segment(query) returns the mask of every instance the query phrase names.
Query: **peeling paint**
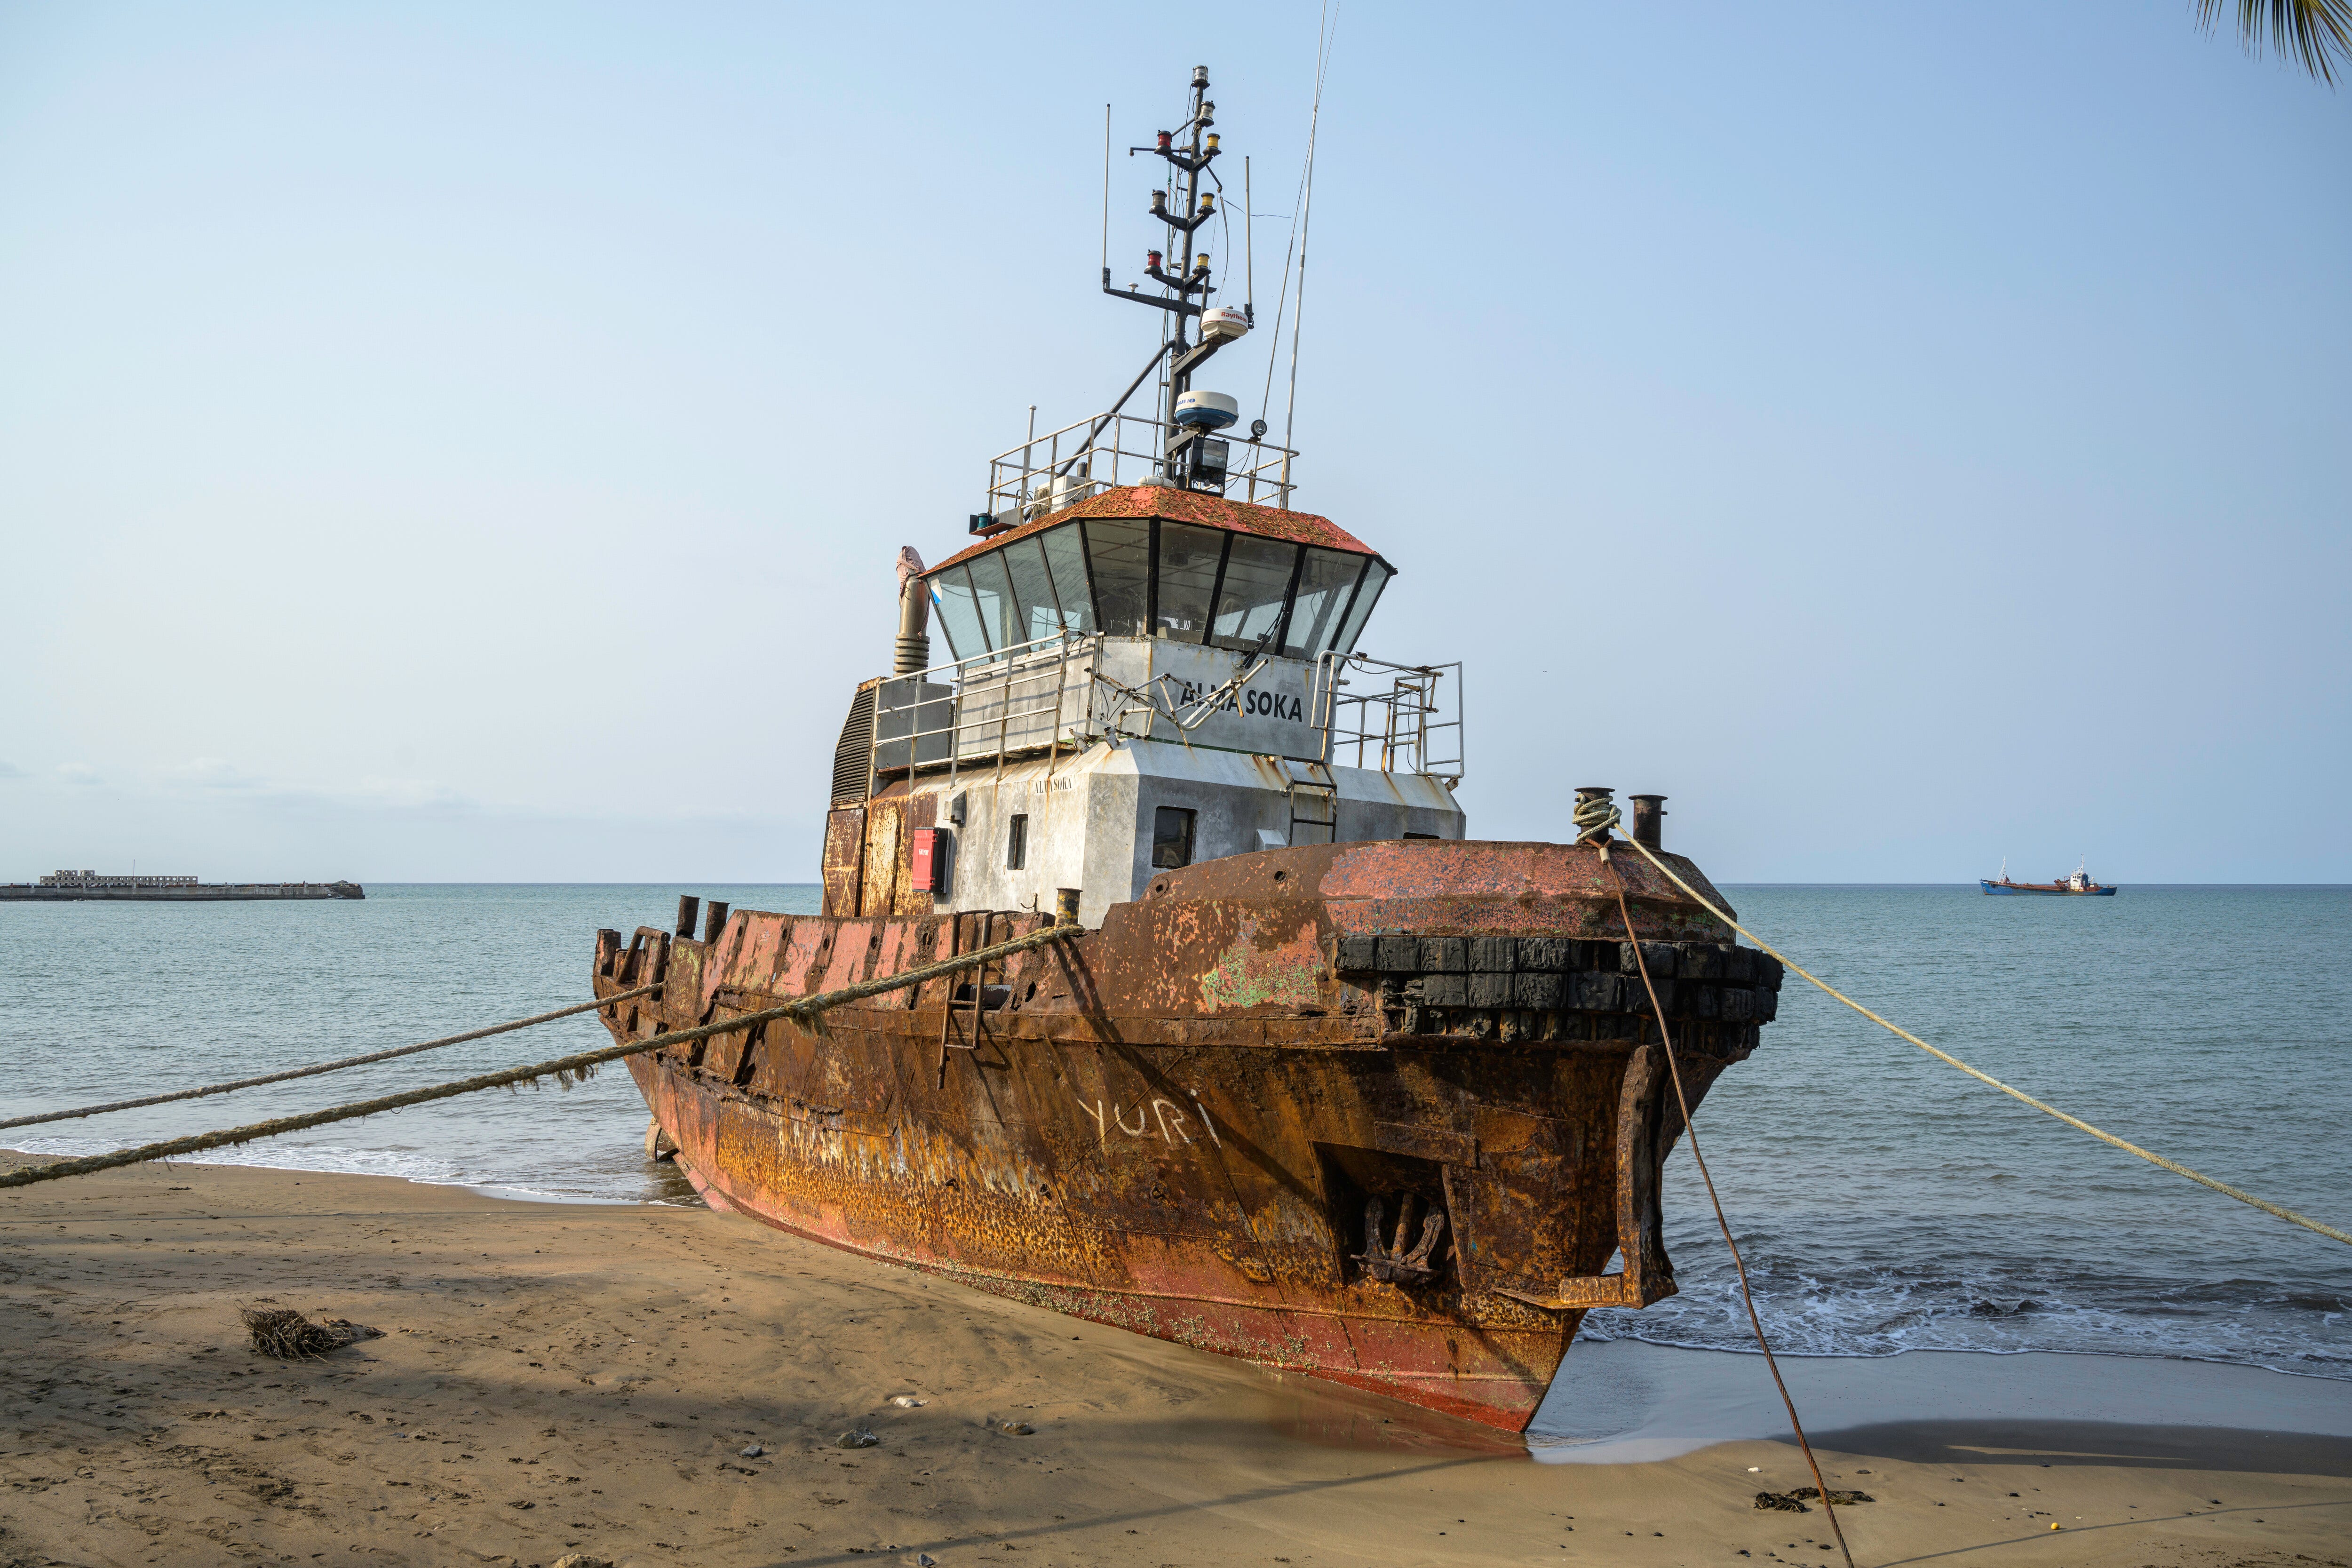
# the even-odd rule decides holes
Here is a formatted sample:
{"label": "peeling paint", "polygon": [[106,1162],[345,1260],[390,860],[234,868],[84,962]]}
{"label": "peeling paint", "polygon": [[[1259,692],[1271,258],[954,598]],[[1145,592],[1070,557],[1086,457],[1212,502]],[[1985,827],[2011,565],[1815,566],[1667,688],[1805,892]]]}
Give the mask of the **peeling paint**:
{"label": "peeling paint", "polygon": [[1220,954],[1216,965],[1201,978],[1201,994],[1213,1011],[1267,1005],[1303,1007],[1318,1003],[1321,955],[1313,927],[1274,947],[1262,946],[1260,922],[1255,915],[1243,917],[1237,940]]}

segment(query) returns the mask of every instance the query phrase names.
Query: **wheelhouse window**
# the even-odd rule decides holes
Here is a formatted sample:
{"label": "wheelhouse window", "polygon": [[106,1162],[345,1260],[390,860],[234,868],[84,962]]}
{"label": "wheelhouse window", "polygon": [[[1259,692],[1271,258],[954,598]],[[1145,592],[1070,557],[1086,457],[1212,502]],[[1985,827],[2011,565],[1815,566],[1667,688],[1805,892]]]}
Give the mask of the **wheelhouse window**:
{"label": "wheelhouse window", "polygon": [[1014,622],[1011,629],[1016,646],[1054,637],[1062,629],[1063,616],[1038,538],[1033,537],[1007,543],[1002,552],[1013,589]]}
{"label": "wheelhouse window", "polygon": [[1321,548],[1307,548],[1293,603],[1283,651],[1289,658],[1311,660],[1331,647],[1370,558]]}
{"label": "wheelhouse window", "polygon": [[1036,538],[1048,565],[1050,579],[1061,616],[1060,629],[1080,634],[1090,634],[1097,629],[1091,590],[1086,566],[1085,547],[1079,524],[1071,521],[1046,531]]}
{"label": "wheelhouse window", "polygon": [[929,586],[953,658],[967,659],[999,654],[1066,633],[1155,637],[1245,651],[1263,647],[1297,660],[1351,651],[1392,572],[1371,556],[1170,520],[1088,519],[1067,521],[976,554],[964,563],[931,574]]}
{"label": "wheelhouse window", "polygon": [[930,589],[941,629],[949,641],[950,656],[958,660],[980,657],[990,651],[982,631],[977,600],[966,566],[958,565],[934,574],[930,579]]}
{"label": "wheelhouse window", "polygon": [[1344,612],[1345,619],[1339,635],[1332,645],[1335,651],[1342,655],[1351,653],[1363,628],[1387,582],[1392,578],[1393,573],[1379,561],[1367,558],[1364,576],[1355,594],[1353,604]]}
{"label": "wheelhouse window", "polygon": [[1083,526],[1087,558],[1095,591],[1097,612],[1102,632],[1114,637],[1150,636],[1150,524],[1145,521],[1088,519]]}
{"label": "wheelhouse window", "polygon": [[1210,618],[1210,609],[1230,533],[1177,522],[1161,521],[1158,554],[1158,594],[1154,635],[1175,641],[1202,642]]}
{"label": "wheelhouse window", "polygon": [[1150,865],[1154,870],[1178,868],[1190,865],[1193,857],[1196,812],[1191,808],[1156,807]]}
{"label": "wheelhouse window", "polygon": [[1029,818],[1024,813],[1011,816],[1006,855],[1006,868],[1015,870],[1025,868]]}
{"label": "wheelhouse window", "polygon": [[1255,647],[1279,626],[1299,556],[1299,545],[1236,533],[1232,538],[1211,641],[1220,647],[1246,649]]}
{"label": "wheelhouse window", "polygon": [[932,575],[929,589],[953,658],[967,659],[1002,652],[1066,632],[1091,633],[1097,626],[1079,527],[1074,522],[1015,542]]}
{"label": "wheelhouse window", "polygon": [[974,558],[969,564],[979,616],[990,651],[1001,652],[1026,639],[1022,635],[1009,572],[1003,552],[992,552]]}

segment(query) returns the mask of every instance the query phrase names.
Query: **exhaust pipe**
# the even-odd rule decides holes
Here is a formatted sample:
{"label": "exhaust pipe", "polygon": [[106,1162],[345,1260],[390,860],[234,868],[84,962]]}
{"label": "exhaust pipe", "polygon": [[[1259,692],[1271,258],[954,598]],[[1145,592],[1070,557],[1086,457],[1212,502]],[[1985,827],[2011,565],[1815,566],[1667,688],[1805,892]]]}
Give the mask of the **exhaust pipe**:
{"label": "exhaust pipe", "polygon": [[924,567],[919,554],[910,546],[902,546],[896,566],[899,582],[899,621],[895,647],[893,676],[917,674],[931,667],[930,649],[928,635],[929,595],[919,578]]}

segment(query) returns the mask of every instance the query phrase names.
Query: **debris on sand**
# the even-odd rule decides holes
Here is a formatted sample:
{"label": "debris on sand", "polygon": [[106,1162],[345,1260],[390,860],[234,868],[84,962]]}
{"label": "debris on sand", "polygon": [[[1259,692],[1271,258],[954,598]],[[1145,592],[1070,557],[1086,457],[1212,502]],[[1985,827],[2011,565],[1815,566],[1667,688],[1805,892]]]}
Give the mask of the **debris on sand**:
{"label": "debris on sand", "polygon": [[987,1424],[991,1429],[1010,1436],[1025,1436],[1034,1435],[1035,1429],[1028,1423],[1008,1418],[1000,1420],[992,1419]]}
{"label": "debris on sand", "polygon": [[382,1337],[383,1331],[341,1319],[312,1321],[294,1309],[243,1308],[239,1311],[255,1352],[278,1359],[317,1359],[361,1340]]}
{"label": "debris on sand", "polygon": [[[1800,1512],[1810,1511],[1806,1500],[1819,1498],[1822,1494],[1813,1487],[1801,1487],[1786,1493],[1757,1492],[1754,1505],[1756,1509]],[[1869,1494],[1857,1490],[1832,1490],[1827,1495],[1830,1504],[1842,1507],[1875,1501]]]}
{"label": "debris on sand", "polygon": [[927,1399],[911,1394],[900,1394],[892,1397],[888,1402],[894,1406],[901,1408],[910,1408],[920,1407],[928,1403]]}
{"label": "debris on sand", "polygon": [[877,1436],[869,1430],[860,1427],[843,1433],[835,1441],[835,1446],[845,1449],[857,1449],[877,1446],[881,1440]]}

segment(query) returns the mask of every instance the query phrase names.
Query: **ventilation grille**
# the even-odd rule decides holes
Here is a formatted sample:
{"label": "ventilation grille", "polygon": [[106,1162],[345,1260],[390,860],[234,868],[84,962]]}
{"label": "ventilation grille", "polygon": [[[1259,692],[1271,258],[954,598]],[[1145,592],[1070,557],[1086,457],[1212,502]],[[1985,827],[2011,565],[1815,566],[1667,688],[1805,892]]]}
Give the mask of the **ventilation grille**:
{"label": "ventilation grille", "polygon": [[877,687],[868,686],[857,692],[837,743],[832,778],[831,805],[835,808],[863,804],[871,795],[871,753]]}

